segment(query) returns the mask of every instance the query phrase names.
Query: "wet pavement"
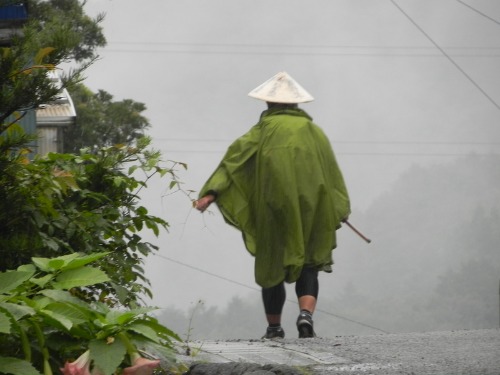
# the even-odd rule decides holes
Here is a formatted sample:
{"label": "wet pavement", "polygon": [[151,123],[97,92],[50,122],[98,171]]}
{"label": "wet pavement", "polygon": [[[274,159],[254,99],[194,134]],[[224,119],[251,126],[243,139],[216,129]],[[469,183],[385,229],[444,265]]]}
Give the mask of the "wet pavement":
{"label": "wet pavement", "polygon": [[202,341],[189,343],[191,356],[179,356],[178,360],[191,368],[189,375],[224,374],[228,375],[315,374],[366,374],[380,375],[404,374],[427,375],[447,374],[462,375],[500,375],[500,329],[487,329],[483,330],[370,335],[362,336],[341,336],[332,338],[258,340]]}

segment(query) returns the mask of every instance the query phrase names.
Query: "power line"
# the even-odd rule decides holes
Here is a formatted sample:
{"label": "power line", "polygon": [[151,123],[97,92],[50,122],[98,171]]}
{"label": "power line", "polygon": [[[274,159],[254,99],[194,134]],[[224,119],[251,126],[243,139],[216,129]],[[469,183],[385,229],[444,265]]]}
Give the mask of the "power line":
{"label": "power line", "polygon": [[[405,156],[416,157],[414,156],[423,157],[453,157],[471,155],[485,156],[500,155],[500,153],[479,153],[472,151],[465,152],[461,153],[427,153],[417,152],[413,153],[407,152],[342,152],[336,151],[335,154],[341,156],[339,155],[352,156]],[[179,153],[202,154],[221,154],[225,152],[225,150],[210,150],[188,149],[161,149],[160,151],[167,153]]]}
{"label": "power line", "polygon": [[[384,145],[388,144],[393,145],[393,144],[400,145],[470,145],[480,145],[495,146],[500,145],[500,142],[480,141],[416,141],[388,141],[366,140],[367,141],[359,140],[338,140],[331,143],[338,144],[363,144]],[[175,142],[189,142],[220,143],[218,142],[229,143],[234,140],[219,138],[212,138],[208,139],[204,138],[153,138],[153,141],[168,142],[170,141]]]}
{"label": "power line", "polygon": [[[496,147],[500,146],[500,142],[491,142],[481,141],[471,142],[459,141],[455,142],[451,141],[368,141],[346,140],[331,142],[335,145],[362,145],[385,146],[457,146],[480,147]],[[390,152],[386,151],[382,152],[354,151],[336,151],[336,155],[363,156],[404,156],[443,157],[452,157],[468,155],[472,154],[489,156],[492,155],[500,155],[498,153],[485,151],[481,153],[468,149],[470,150],[459,152]],[[196,138],[154,138],[154,141],[161,143],[163,142],[182,143],[197,143],[201,142],[206,145],[211,144],[231,143],[230,139],[220,139],[214,138],[210,139]],[[198,148],[168,148],[162,147],[159,151],[166,152],[201,154],[221,154],[225,152],[225,149],[206,150],[202,150]]]}
{"label": "power line", "polygon": [[396,0],[390,0],[397,9],[399,9],[402,14],[406,16],[411,23],[436,47],[464,76],[493,104],[496,108],[500,110],[500,105],[493,100],[481,87],[478,83],[477,83],[448,55],[444,49],[439,46],[414,20],[394,1]]}
{"label": "power line", "polygon": [[[376,46],[360,45],[317,45],[309,44],[305,45],[291,44],[266,44],[236,43],[232,43],[192,42],[163,42],[141,41],[136,42],[124,41],[112,41],[107,43],[109,45],[113,44],[130,45],[154,45],[192,47],[222,47],[237,48],[241,47],[250,48],[292,48],[315,49],[378,49],[382,50],[387,49],[420,50],[431,50],[435,48],[426,46],[406,46],[402,45],[398,46],[386,46],[380,45]],[[465,50],[498,50],[500,47],[486,47],[464,46],[450,46],[446,49]]]}
{"label": "power line", "polygon": [[[308,57],[315,56],[325,56],[348,57],[352,56],[363,57],[440,57],[439,53],[392,53],[382,52],[378,53],[356,52],[346,52],[294,51],[246,51],[224,50],[212,50],[208,49],[204,50],[184,49],[186,50],[178,49],[159,50],[157,49],[120,49],[106,48],[102,50],[108,53],[140,53],[163,54],[193,54],[216,55],[258,55],[262,56],[271,55],[304,56]],[[480,57],[499,58],[500,54],[485,53],[481,54],[476,53],[470,54],[459,54],[455,53],[454,56],[459,57],[470,57],[475,58]],[[494,50],[497,51],[496,47]]]}
{"label": "power line", "polygon": [[169,261],[183,266],[208,275],[222,280],[230,283],[238,285],[242,287],[256,291],[260,291],[258,289],[236,281],[216,274],[188,264],[182,262],[168,257],[160,254],[153,254],[153,255]]}
{"label": "power line", "polygon": [[[156,256],[169,261],[208,275],[239,286],[247,288],[260,293],[262,291],[259,289],[239,282],[216,274],[202,269],[179,261],[165,256],[160,254],[153,254]],[[335,317],[342,320],[348,321],[352,323],[385,333],[389,333],[389,332],[379,328],[336,314],[330,312],[325,310],[320,309],[316,309],[316,311],[323,313],[327,315]],[[285,301],[297,304],[297,302],[293,300],[288,299]]]}
{"label": "power line", "polygon": [[[131,46],[139,46],[143,48],[105,48],[105,52],[130,53],[144,52],[149,53],[170,53],[175,54],[190,53],[194,54],[267,55],[293,55],[316,56],[398,56],[406,57],[413,56],[440,56],[433,47],[423,46],[366,46],[310,45],[272,44],[214,43],[156,42],[140,41],[142,42],[109,42],[108,45]],[[461,47],[452,46],[447,49],[455,51],[453,55],[461,57],[500,57],[500,47],[473,47],[469,46]],[[155,46],[168,49],[144,48],[144,46]]]}
{"label": "power line", "polygon": [[461,0],[455,0],[458,2],[469,8],[482,16],[494,22],[495,23],[500,25],[500,22],[493,18],[489,16],[475,8]]}

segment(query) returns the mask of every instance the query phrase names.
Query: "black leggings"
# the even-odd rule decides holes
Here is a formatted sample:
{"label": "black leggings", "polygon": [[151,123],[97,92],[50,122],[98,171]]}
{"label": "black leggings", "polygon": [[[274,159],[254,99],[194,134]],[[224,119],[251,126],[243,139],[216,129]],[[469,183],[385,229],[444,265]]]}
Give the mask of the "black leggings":
{"label": "black leggings", "polygon": [[[283,306],[286,299],[286,294],[284,282],[281,283],[273,287],[262,289],[262,294],[265,312],[267,315],[280,315],[282,312]],[[317,299],[319,290],[318,273],[317,269],[304,267],[299,278],[295,284],[295,290],[298,298],[307,295],[313,296]]]}

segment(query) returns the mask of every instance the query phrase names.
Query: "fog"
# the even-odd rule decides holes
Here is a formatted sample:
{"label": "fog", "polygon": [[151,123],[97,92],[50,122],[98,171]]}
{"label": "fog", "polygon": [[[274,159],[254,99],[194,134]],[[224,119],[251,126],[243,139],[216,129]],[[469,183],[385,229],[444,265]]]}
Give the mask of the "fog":
{"label": "fog", "polygon": [[[334,253],[334,273],[320,275],[320,310],[354,319],[390,331],[444,327],[436,325],[394,323],[362,312],[374,307],[372,299],[399,309],[402,300],[427,301],[449,272],[458,272],[461,263],[470,261],[466,252],[459,252],[450,266],[449,251],[457,246],[452,236],[482,209],[489,211],[483,215],[493,220],[498,212],[498,174],[491,173],[500,152],[500,3],[495,0],[314,0],[211,0],[150,0],[141,2],[129,0],[88,0],[85,8],[88,14],[107,13],[103,25],[108,45],[98,52],[102,58],[89,69],[84,83],[93,90],[104,89],[118,100],[129,98],[146,104],[154,145],[168,159],[187,163],[188,170],[177,169],[185,190],[199,190],[222,157],[229,143],[256,123],[265,103],[247,97],[248,92],[279,71],[286,71],[317,99],[302,106],[326,132],[332,143],[350,193],[353,211],[350,221],[374,241],[368,245],[347,228],[339,230],[339,246]],[[152,242],[160,246],[159,254],[146,259],[146,269],[154,295],[151,305],[187,312],[202,301],[204,308],[215,307],[222,313],[236,296],[254,306],[263,331],[266,325],[253,275],[253,260],[244,248],[240,233],[225,224],[215,206],[203,215],[192,209],[190,198],[181,193],[170,194],[167,181],[152,181],[142,203],[170,223],[170,230],[158,238],[144,234]],[[454,179],[460,187],[473,178],[481,179],[485,193],[476,193],[474,184],[456,194],[443,194],[456,186],[444,183]],[[438,232],[433,231],[424,217],[436,219],[437,210],[447,219]],[[413,273],[396,260],[410,248]],[[419,237],[426,251],[420,251],[405,241]],[[498,311],[498,277],[491,288]],[[285,309],[295,315],[296,307],[290,302]],[[373,331],[344,328],[344,333]],[[473,322],[456,323],[471,329]],[[443,249],[439,258],[433,246]],[[409,193],[410,186],[423,188]],[[494,233],[486,232],[490,244]],[[462,163],[469,165],[460,175]],[[289,289],[288,298],[293,300],[293,290]],[[411,180],[414,174],[424,180]],[[485,154],[490,159],[474,158]],[[397,290],[388,287],[397,283]]]}

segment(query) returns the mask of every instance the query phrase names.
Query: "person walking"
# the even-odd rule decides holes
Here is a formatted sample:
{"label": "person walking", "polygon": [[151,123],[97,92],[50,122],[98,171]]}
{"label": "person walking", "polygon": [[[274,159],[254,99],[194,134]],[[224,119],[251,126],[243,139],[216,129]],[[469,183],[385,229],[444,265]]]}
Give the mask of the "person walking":
{"label": "person walking", "polygon": [[263,111],[257,124],[231,144],[218,166],[203,186],[194,205],[202,213],[215,201],[226,222],[241,231],[246,249],[255,257],[255,281],[262,289],[262,297],[268,326],[263,339],[284,338],[285,332],[281,325],[281,317],[286,295],[284,283],[294,283],[300,311],[296,322],[299,338],[316,337],[312,316],[316,307],[319,289],[318,271],[332,272],[332,250],[336,248],[336,231],[350,214],[350,201],[344,180],[330,143],[323,131],[298,104],[313,101],[313,97],[286,72],[280,72],[250,92],[249,96],[267,102],[267,109]]}

